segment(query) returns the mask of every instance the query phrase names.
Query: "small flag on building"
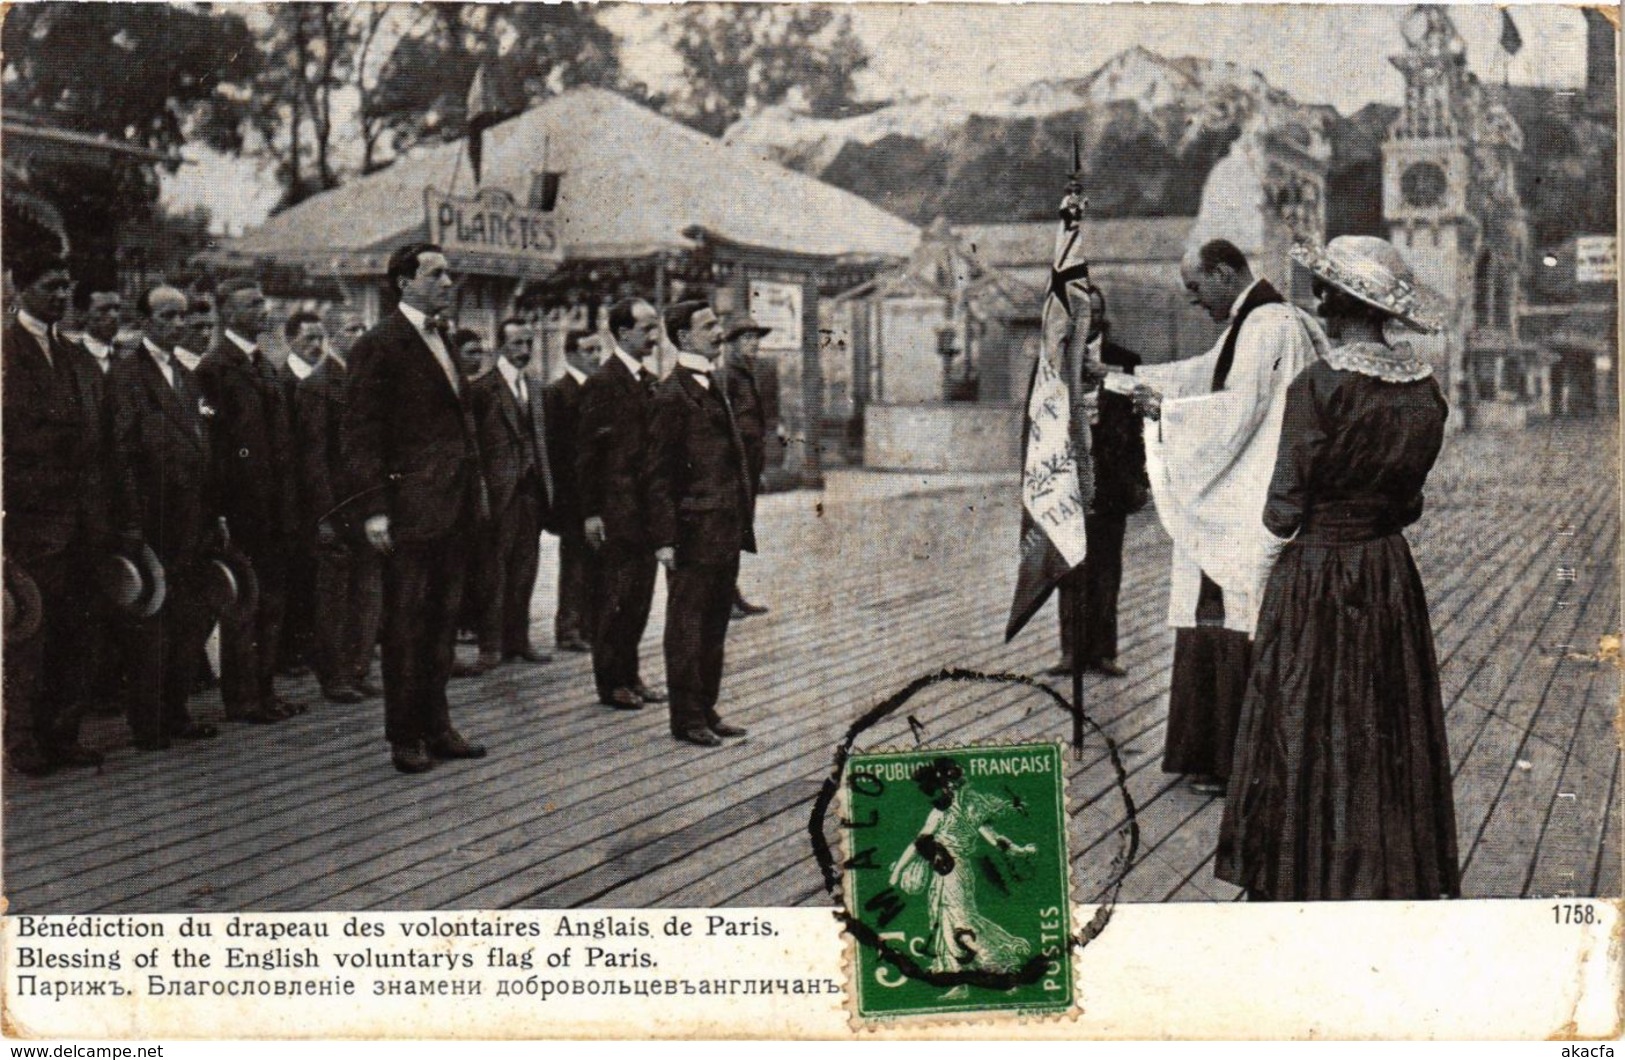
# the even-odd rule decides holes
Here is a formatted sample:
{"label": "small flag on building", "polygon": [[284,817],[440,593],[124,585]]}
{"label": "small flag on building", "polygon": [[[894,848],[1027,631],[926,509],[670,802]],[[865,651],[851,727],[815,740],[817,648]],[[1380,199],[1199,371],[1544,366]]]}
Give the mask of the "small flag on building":
{"label": "small flag on building", "polygon": [[1006,641],[1014,638],[1052,593],[1058,582],[1083,561],[1087,550],[1084,517],[1094,490],[1089,428],[1083,401],[1083,337],[1087,335],[1091,310],[1087,261],[1079,236],[1083,200],[1076,187],[1076,174],[1063,206],[1050,282],[1042,307],[1041,346],[1030,388],[1024,425],[1020,554],[1017,581],[1006,630]]}
{"label": "small flag on building", "polygon": [[1515,55],[1522,49],[1523,41],[1520,33],[1508,10],[1502,8],[1501,13],[1501,32],[1500,43],[1504,51],[1509,55]]}

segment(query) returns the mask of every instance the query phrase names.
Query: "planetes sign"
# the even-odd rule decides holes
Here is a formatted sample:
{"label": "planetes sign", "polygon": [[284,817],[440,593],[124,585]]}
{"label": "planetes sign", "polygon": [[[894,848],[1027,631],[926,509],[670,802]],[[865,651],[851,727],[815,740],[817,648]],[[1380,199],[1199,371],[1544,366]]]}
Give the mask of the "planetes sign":
{"label": "planetes sign", "polygon": [[546,276],[563,260],[563,253],[552,213],[519,205],[512,195],[502,189],[483,189],[471,198],[455,197],[430,188],[425,189],[425,210],[429,239],[443,247],[454,269],[518,276]]}

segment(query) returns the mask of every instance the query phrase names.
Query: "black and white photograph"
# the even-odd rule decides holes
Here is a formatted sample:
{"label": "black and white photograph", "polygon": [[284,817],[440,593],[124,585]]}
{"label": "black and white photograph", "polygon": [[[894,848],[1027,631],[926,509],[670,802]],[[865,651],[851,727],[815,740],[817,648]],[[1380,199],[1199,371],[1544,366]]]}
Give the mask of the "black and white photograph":
{"label": "black and white photograph", "polygon": [[847,752],[1065,743],[1066,858],[1080,907],[1543,900],[1548,921],[1574,901],[1621,898],[1617,8],[1494,5],[46,3],[11,5],[3,21],[3,214],[4,900],[14,916],[842,908],[821,844],[859,826],[828,804]]}

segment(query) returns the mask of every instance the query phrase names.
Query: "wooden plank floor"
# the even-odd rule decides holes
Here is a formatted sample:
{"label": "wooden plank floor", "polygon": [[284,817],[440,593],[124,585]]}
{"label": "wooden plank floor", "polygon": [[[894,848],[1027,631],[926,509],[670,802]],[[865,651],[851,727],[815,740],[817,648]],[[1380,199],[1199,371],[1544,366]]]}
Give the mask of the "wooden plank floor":
{"label": "wooden plank floor", "polygon": [[[932,481],[844,473],[824,492],[765,497],[760,522],[763,556],[745,559],[745,586],[774,611],[733,626],[721,712],[750,729],[750,738],[710,753],[670,741],[663,709],[628,715],[595,705],[588,661],[578,654],[453,685],[454,717],[492,756],[409,779],[392,771],[382,739],[381,707],[317,705],[308,716],[267,728],[227,726],[221,739],[156,755],[132,751],[121,720],[92,719],[86,740],[110,753],[103,771],[4,779],[5,892],[14,912],[812,904],[826,902],[806,837],[811,801],[851,718],[916,677],[946,666],[1032,674],[1055,660],[1054,617],[1046,612],[1012,645],[1000,640],[1013,574],[1016,513],[1013,477],[961,476]],[[1620,894],[1620,757],[1614,723],[1620,688],[1617,660],[1598,645],[1619,630],[1619,500],[1614,421],[1452,437],[1430,484],[1427,513],[1411,534],[1437,633],[1454,769],[1464,887],[1471,897]],[[1172,637],[1164,622],[1169,544],[1150,512],[1130,521],[1119,638],[1127,679],[1087,681],[1086,708],[1120,748],[1142,841],[1123,896],[1132,901],[1230,901],[1237,891],[1213,878],[1211,861],[1222,805],[1160,771]],[[938,685],[910,704],[928,739],[953,742],[1065,738],[1069,723],[1050,703],[1020,689]],[[1071,768],[1072,848],[1080,893],[1093,897],[1108,880],[1126,816],[1102,741],[1095,737]],[[547,549],[535,604],[537,642],[550,641],[553,553]],[[645,645],[645,677],[659,683],[662,594]],[[913,744],[906,721],[870,733],[868,746]],[[218,697],[201,697],[199,716],[217,717]],[[287,691],[314,702],[308,680]]]}

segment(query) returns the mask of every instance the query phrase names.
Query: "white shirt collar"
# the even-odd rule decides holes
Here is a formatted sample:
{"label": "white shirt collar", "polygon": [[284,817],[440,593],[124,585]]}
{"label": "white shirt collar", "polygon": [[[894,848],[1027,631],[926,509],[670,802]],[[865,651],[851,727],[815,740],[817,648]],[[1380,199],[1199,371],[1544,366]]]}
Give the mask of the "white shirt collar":
{"label": "white shirt collar", "polygon": [[224,329],[224,335],[238,347],[244,354],[253,355],[257,349],[257,344],[246,339],[239,335],[230,328]]}
{"label": "white shirt collar", "polygon": [[290,352],[287,363],[289,370],[296,380],[302,380],[308,377],[316,366],[308,362],[296,354]]}
{"label": "white shirt collar", "polygon": [[496,363],[498,369],[511,391],[517,395],[519,388],[520,369],[516,366],[505,356],[499,356]]}
{"label": "white shirt collar", "polygon": [[581,371],[573,365],[566,362],[564,366],[565,372],[579,384],[585,383],[587,377],[585,373]]}
{"label": "white shirt collar", "polygon": [[641,378],[646,372],[641,362],[630,356],[615,341],[614,346],[614,353],[634,376],[634,378]]}
{"label": "white shirt collar", "polygon": [[678,366],[685,368],[708,377],[714,369],[713,363],[707,358],[702,355],[680,350],[676,359]]}
{"label": "white shirt collar", "polygon": [[1232,305],[1228,319],[1233,321],[1239,313],[1242,306],[1250,294],[1260,281],[1256,279],[1244,289]]}
{"label": "white shirt collar", "polygon": [[347,368],[347,361],[343,356],[337,353],[336,349],[327,346],[324,353],[324,360],[330,359],[336,362],[343,368]]}
{"label": "white shirt collar", "polygon": [[161,365],[166,365],[170,362],[173,355],[170,351],[166,351],[157,345],[149,338],[143,338],[143,346],[151,353],[156,361]]}
{"label": "white shirt collar", "polygon": [[99,360],[106,360],[112,353],[112,346],[102,343],[87,333],[82,336],[82,341],[87,350]]}
{"label": "white shirt collar", "polygon": [[435,333],[433,328],[428,324],[428,316],[422,311],[402,301],[399,305],[400,311],[419,332],[428,333]]}
{"label": "white shirt collar", "polygon": [[25,310],[19,308],[17,314],[19,323],[37,339],[48,346],[50,333],[50,327],[30,314]]}

